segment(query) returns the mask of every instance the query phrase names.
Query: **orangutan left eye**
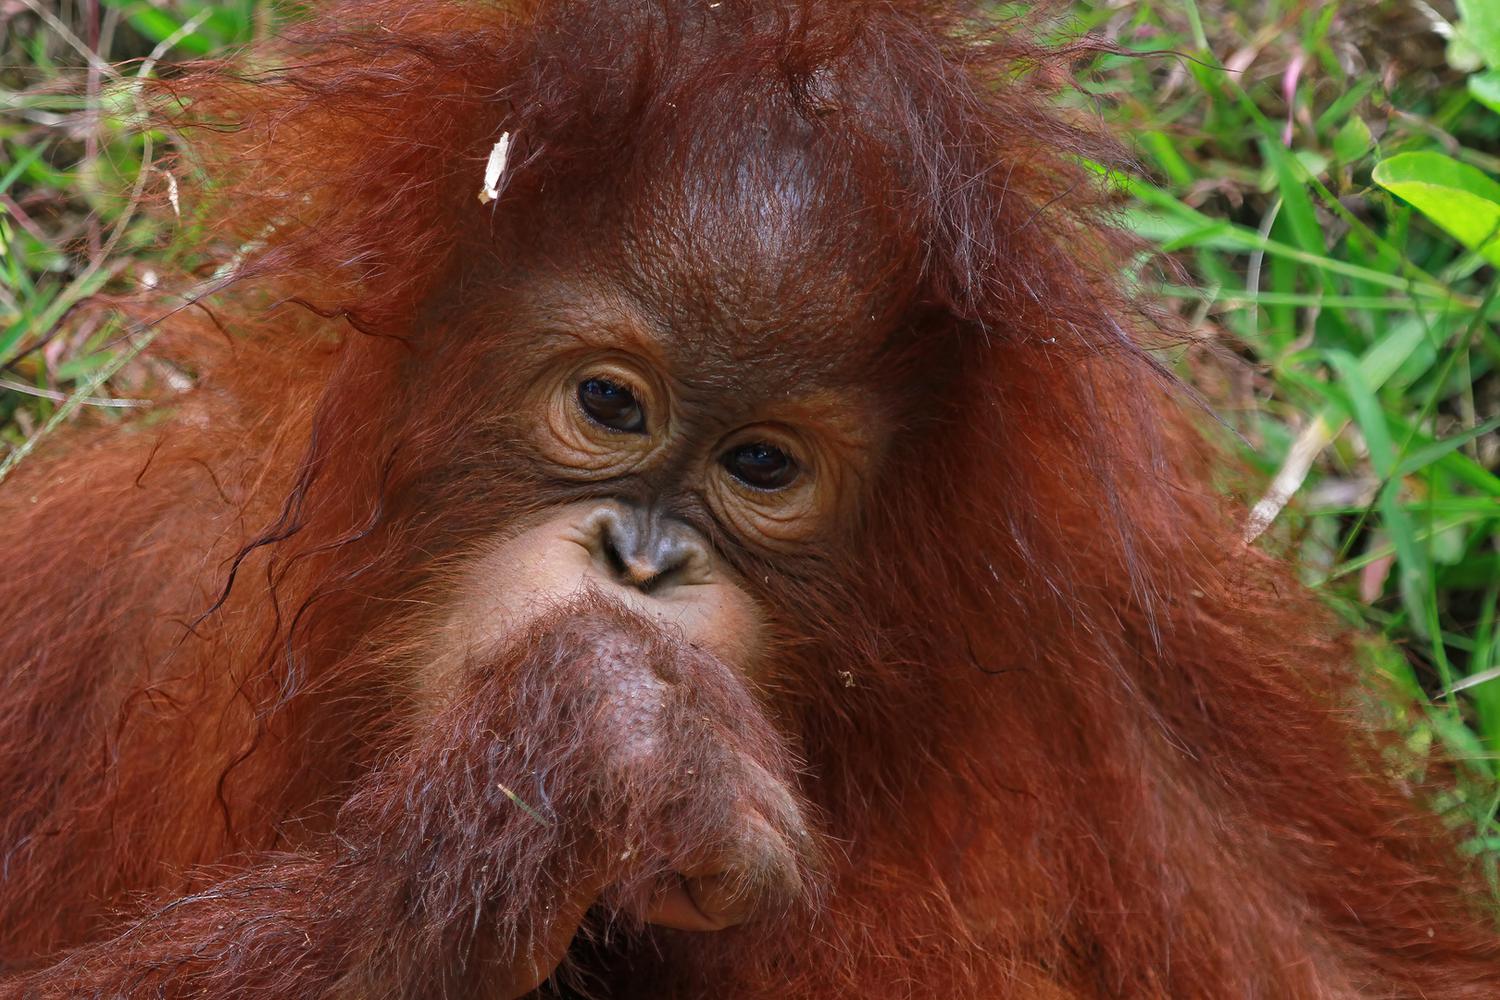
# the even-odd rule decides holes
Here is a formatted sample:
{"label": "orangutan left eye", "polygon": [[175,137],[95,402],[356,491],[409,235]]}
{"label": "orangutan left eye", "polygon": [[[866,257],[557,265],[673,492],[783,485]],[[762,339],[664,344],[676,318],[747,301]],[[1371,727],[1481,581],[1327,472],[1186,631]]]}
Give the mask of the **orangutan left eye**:
{"label": "orangutan left eye", "polygon": [[782,489],[792,484],[798,477],[800,470],[795,460],[783,450],[765,442],[756,442],[733,448],[722,457],[721,462],[733,477],[745,485],[758,490],[771,491]]}

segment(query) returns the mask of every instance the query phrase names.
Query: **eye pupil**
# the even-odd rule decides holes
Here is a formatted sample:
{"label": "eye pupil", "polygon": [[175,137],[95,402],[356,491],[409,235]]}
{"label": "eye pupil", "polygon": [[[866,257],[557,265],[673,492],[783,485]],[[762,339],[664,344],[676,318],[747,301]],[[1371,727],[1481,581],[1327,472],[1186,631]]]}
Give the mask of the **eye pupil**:
{"label": "eye pupil", "polygon": [[756,489],[771,490],[783,488],[795,480],[799,471],[797,464],[785,451],[764,442],[755,442],[731,450],[724,456],[723,463],[730,474],[743,483]]}
{"label": "eye pupil", "polygon": [[607,428],[628,433],[644,433],[645,425],[643,410],[630,389],[607,378],[594,377],[583,380],[579,385],[577,393],[579,404],[588,417]]}

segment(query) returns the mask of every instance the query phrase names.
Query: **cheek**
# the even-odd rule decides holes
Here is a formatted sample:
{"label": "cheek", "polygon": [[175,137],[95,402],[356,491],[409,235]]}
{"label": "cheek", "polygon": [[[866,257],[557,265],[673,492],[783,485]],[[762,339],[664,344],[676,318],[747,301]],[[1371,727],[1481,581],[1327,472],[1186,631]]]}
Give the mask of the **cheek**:
{"label": "cheek", "polygon": [[764,626],[760,610],[740,586],[727,582],[713,582],[684,589],[681,595],[668,600],[652,602],[638,609],[669,629],[678,629],[689,644],[740,668],[742,672],[751,675],[758,673]]}

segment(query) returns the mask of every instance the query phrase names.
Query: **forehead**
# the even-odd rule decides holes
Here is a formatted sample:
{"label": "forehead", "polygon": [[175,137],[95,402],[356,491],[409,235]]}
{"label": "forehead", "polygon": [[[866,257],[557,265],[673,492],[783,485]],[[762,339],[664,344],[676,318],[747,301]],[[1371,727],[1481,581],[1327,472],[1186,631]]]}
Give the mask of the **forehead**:
{"label": "forehead", "polygon": [[730,372],[744,384],[762,377],[772,386],[805,383],[812,388],[862,381],[876,366],[895,325],[908,274],[897,245],[881,223],[887,213],[875,185],[858,178],[838,140],[793,117],[747,106],[734,128],[700,127],[671,133],[652,145],[665,152],[639,157],[617,175],[601,178],[563,214],[573,252],[548,254],[553,267],[562,267],[569,287],[590,289],[586,297],[602,301],[604,312],[655,339],[677,368],[705,375]]}

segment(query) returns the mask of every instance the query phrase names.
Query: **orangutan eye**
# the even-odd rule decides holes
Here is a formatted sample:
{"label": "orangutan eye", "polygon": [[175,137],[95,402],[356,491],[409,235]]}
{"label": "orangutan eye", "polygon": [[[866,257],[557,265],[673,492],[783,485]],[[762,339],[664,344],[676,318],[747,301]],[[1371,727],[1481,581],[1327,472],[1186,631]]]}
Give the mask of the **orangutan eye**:
{"label": "orangutan eye", "polygon": [[640,434],[645,432],[645,421],[643,409],[631,390],[618,382],[602,377],[591,377],[581,382],[578,388],[577,396],[580,406],[589,418],[608,429],[626,433]]}
{"label": "orangutan eye", "polygon": [[767,491],[779,490],[788,486],[797,479],[800,470],[796,462],[783,450],[764,442],[755,442],[731,449],[722,458],[722,463],[729,473],[742,483],[755,489]]}

